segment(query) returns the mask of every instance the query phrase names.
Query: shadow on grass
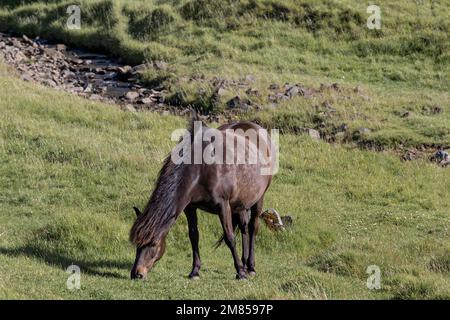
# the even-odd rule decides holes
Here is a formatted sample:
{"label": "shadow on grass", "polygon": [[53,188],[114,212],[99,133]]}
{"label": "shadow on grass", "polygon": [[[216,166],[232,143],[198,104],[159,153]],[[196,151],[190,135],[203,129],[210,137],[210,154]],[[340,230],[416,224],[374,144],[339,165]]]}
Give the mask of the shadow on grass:
{"label": "shadow on grass", "polygon": [[76,259],[31,245],[27,245],[19,248],[8,248],[0,247],[0,254],[12,257],[26,256],[40,261],[52,266],[66,270],[71,265],[76,265],[80,267],[82,273],[83,273],[95,276],[122,279],[128,279],[128,277],[118,272],[105,271],[99,270],[104,268],[123,269],[131,270],[132,263],[126,261],[100,260],[90,261],[82,259]]}

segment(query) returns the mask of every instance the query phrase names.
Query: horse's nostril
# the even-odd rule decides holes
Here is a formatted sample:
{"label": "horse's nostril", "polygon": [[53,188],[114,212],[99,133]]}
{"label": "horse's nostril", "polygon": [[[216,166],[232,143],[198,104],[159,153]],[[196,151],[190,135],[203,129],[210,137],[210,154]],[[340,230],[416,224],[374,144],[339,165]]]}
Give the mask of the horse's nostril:
{"label": "horse's nostril", "polygon": [[142,274],[138,273],[136,275],[137,280],[138,279],[143,279],[144,277]]}

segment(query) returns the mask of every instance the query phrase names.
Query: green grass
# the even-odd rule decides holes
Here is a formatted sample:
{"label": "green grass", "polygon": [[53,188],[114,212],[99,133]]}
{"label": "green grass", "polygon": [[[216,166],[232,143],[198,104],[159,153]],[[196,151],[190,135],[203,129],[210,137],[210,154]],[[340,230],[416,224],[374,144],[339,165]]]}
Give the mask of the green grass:
{"label": "green grass", "polygon": [[[377,153],[332,145],[289,134],[281,135],[281,168],[267,194],[265,207],[274,207],[283,215],[290,214],[294,220],[293,228],[284,233],[273,233],[263,225],[257,240],[257,277],[246,281],[235,281],[231,255],[225,246],[214,251],[213,245],[221,233],[218,217],[203,213],[199,216],[203,265],[200,282],[186,279],[192,263],[185,216],[181,216],[169,234],[166,253],[144,283],[128,280],[135,249],[128,243],[127,236],[134,218],[133,206],[142,207],[148,198],[162,160],[174,144],[170,139],[170,132],[185,125],[181,118],[145,113],[132,113],[20,81],[0,63],[0,256],[0,299],[179,299],[183,298],[248,299],[450,299],[449,267],[450,225],[448,191],[450,187],[450,172],[425,161],[404,162],[387,152]],[[374,291],[366,289],[366,270],[369,265],[378,265],[382,273],[382,290]],[[71,263],[81,267],[81,290],[70,291],[66,287],[66,269]]]}
{"label": "green grass", "polygon": [[[0,31],[10,30],[60,41],[73,45],[107,52],[133,64],[155,60],[165,60],[169,66],[165,71],[150,69],[143,75],[143,80],[151,85],[163,83],[170,91],[168,100],[183,107],[190,105],[206,113],[219,113],[224,110],[227,100],[238,94],[263,108],[263,112],[248,112],[241,117],[258,120],[267,126],[294,132],[296,127],[312,127],[321,130],[324,136],[343,123],[348,124],[349,130],[343,140],[356,145],[381,149],[450,145],[450,77],[450,25],[448,1],[378,1],[382,14],[382,30],[369,30],[366,26],[368,3],[357,1],[319,0],[315,1],[293,0],[243,0],[239,1],[193,0],[97,0],[93,1],[79,0],[82,22],[82,30],[68,30],[65,25],[67,19],[66,8],[74,2],[67,0],[47,1],[4,1],[0,8]],[[274,110],[267,99],[269,84],[276,83],[282,85],[287,82],[300,83],[317,89],[321,83],[338,82],[345,90],[345,94],[320,94],[311,101],[300,97],[282,103]],[[229,86],[221,99],[214,99],[213,77],[237,81],[253,74],[256,80],[251,86],[261,93],[261,97],[250,96],[237,86]],[[360,127],[369,127],[373,131],[364,137],[355,137],[354,132]],[[331,103],[336,112],[324,115],[322,104]],[[412,117],[405,119],[400,116],[407,110],[414,112]],[[357,94],[353,90],[359,84],[363,93]],[[441,111],[438,115],[428,112],[436,107]]]}

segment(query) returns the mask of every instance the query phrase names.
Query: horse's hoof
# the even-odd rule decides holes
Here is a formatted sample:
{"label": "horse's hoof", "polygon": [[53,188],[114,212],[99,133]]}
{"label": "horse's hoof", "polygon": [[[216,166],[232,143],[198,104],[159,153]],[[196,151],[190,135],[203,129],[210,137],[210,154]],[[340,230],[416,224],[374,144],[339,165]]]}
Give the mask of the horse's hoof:
{"label": "horse's hoof", "polygon": [[254,277],[256,274],[257,273],[253,270],[247,272],[248,276]]}
{"label": "horse's hoof", "polygon": [[245,280],[247,279],[247,275],[245,274],[237,274],[236,277],[237,280]]}
{"label": "horse's hoof", "polygon": [[199,280],[200,278],[199,274],[191,274],[187,277],[191,280]]}

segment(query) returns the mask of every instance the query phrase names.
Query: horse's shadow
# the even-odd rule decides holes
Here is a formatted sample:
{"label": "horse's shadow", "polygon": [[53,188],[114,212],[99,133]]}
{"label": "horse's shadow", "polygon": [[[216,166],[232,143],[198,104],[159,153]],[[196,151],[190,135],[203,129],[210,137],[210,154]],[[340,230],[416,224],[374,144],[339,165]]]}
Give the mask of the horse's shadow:
{"label": "horse's shadow", "polygon": [[97,276],[121,279],[128,279],[128,277],[123,274],[118,272],[105,271],[101,270],[106,268],[113,269],[131,269],[131,265],[129,261],[101,260],[75,259],[62,254],[43,249],[32,245],[27,245],[17,248],[8,248],[0,247],[0,254],[12,257],[16,257],[23,256],[35,259],[36,260],[44,262],[49,265],[65,270],[71,265],[75,265],[79,267],[82,273]]}

